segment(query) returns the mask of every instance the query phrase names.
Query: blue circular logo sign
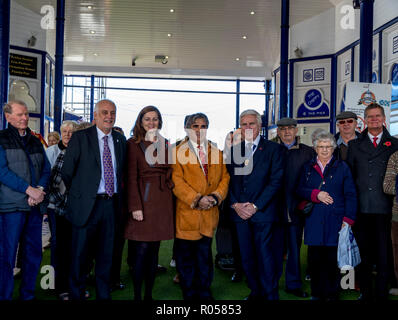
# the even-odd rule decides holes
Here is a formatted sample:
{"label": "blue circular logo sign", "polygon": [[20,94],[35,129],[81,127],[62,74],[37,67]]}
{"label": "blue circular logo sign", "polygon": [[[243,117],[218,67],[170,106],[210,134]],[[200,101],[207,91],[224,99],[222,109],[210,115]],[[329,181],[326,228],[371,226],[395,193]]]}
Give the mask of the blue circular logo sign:
{"label": "blue circular logo sign", "polygon": [[304,101],[307,106],[312,109],[319,107],[322,103],[322,94],[319,90],[315,89],[310,89],[312,90],[307,91],[304,98]]}

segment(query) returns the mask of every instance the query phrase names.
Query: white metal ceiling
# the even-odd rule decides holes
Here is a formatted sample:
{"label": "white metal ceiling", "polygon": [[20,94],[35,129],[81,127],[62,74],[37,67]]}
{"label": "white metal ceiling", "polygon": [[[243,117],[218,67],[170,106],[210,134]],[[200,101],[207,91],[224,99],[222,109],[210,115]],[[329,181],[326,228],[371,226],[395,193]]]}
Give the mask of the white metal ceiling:
{"label": "white metal ceiling", "polygon": [[[76,71],[119,73],[128,72],[134,73],[211,75],[264,77],[279,62],[281,1],[277,0],[99,0],[66,0],[65,43],[65,72]],[[334,6],[331,0],[290,0],[290,26],[320,13]],[[49,4],[56,5],[56,0],[16,0],[22,5],[38,13],[42,5]],[[168,63],[155,62],[154,56],[159,54],[169,56]],[[133,57],[137,57],[136,66],[131,66]],[[175,9],[172,14],[169,9]],[[244,34],[248,39],[243,39]]]}

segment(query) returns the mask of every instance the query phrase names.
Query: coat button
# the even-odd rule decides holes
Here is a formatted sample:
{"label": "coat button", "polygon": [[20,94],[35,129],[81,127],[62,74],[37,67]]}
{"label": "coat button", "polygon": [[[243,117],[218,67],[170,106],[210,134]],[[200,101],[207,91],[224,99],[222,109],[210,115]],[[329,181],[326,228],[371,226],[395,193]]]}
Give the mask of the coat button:
{"label": "coat button", "polygon": [[369,177],[372,177],[372,173],[369,173]]}
{"label": "coat button", "polygon": [[367,189],[370,191],[372,191],[372,188],[370,187]]}
{"label": "coat button", "polygon": [[369,162],[370,164],[374,162],[372,161],[371,159]]}

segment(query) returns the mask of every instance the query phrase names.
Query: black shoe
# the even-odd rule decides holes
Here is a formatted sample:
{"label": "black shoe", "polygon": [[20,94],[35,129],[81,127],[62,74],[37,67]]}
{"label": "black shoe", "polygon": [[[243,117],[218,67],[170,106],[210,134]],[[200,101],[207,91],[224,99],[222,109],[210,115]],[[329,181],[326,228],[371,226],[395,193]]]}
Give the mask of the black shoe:
{"label": "black shoe", "polygon": [[120,282],[117,282],[111,285],[111,292],[113,292],[117,290],[122,290],[126,288],[124,287],[126,287],[124,283]]}
{"label": "black shoe", "polygon": [[301,288],[296,288],[298,289],[285,289],[285,292],[289,294],[295,295],[297,297],[302,298],[306,298],[308,297],[308,293],[303,291]]}
{"label": "black shoe", "polygon": [[234,273],[231,278],[231,281],[235,283],[240,282],[242,281],[243,275],[239,272],[234,272]]}
{"label": "black shoe", "polygon": [[163,273],[167,272],[167,268],[159,264],[158,263],[157,269],[157,273]]}

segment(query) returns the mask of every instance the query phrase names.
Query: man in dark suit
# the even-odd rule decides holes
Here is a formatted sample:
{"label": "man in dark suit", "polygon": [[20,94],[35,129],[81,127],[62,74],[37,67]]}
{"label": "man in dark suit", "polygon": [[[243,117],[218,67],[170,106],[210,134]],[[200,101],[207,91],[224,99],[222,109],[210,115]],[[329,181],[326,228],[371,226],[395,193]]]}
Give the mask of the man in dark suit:
{"label": "man in dark suit", "polygon": [[[385,116],[383,107],[373,102],[365,110],[365,122],[367,126],[360,137],[349,142],[347,161],[351,168],[356,185],[359,202],[359,209],[358,218],[354,229],[362,261],[359,267],[359,276],[361,292],[361,299],[368,300],[375,298],[379,300],[385,300],[388,296],[388,278],[391,261],[391,228],[392,198],[383,192],[383,181],[389,157],[393,153],[398,150],[398,139],[392,137],[384,126]],[[372,281],[372,271],[373,259],[376,265],[377,270],[375,294],[373,296]]]}
{"label": "man in dark suit", "polygon": [[251,292],[248,299],[260,299],[275,300],[279,299],[277,278],[275,270],[275,260],[272,239],[275,222],[277,218],[277,199],[276,195],[282,184],[284,161],[284,153],[281,146],[273,142],[266,140],[259,135],[261,126],[261,116],[256,110],[246,110],[240,116],[240,126],[242,130],[243,142],[231,148],[231,163],[228,168],[231,177],[229,189],[229,193],[233,219],[236,225],[241,255],[242,264]]}
{"label": "man in dark suit", "polygon": [[72,262],[70,280],[71,298],[77,300],[84,299],[85,281],[87,267],[88,249],[89,245],[93,247],[95,254],[96,298],[102,300],[110,300],[110,280],[115,232],[115,225],[120,218],[122,174],[124,169],[126,142],[124,136],[112,129],[116,115],[116,106],[111,100],[101,100],[96,104],[94,112],[95,126],[76,132],[69,143],[68,151],[65,155],[62,171],[62,177],[68,191],[67,210],[66,217],[72,224]]}

